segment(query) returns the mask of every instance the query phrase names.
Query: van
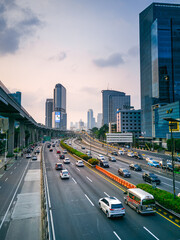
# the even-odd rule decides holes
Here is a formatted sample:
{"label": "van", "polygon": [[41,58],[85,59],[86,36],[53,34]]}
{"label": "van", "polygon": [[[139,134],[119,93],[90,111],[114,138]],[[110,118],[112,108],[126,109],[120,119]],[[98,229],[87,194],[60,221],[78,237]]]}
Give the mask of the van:
{"label": "van", "polygon": [[144,214],[155,213],[154,206],[155,208],[155,201],[153,195],[150,194],[139,188],[132,188],[134,189],[129,189],[124,193],[128,196],[124,197],[124,202],[132,208],[136,210],[137,214],[138,213]]}

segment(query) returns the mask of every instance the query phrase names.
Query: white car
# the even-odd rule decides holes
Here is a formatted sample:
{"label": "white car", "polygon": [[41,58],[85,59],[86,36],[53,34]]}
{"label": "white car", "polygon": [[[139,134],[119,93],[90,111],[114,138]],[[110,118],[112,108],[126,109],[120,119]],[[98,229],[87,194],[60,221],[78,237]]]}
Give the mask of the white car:
{"label": "white car", "polygon": [[26,154],[26,158],[31,158],[31,154]]}
{"label": "white car", "polygon": [[67,154],[67,150],[63,150],[63,153],[66,154]]}
{"label": "white car", "polygon": [[76,162],[76,166],[81,167],[85,166],[84,165],[83,161],[81,160],[79,160]]}
{"label": "white car", "polygon": [[105,160],[104,156],[100,154],[99,154],[97,158],[99,160]]}
{"label": "white car", "polygon": [[62,161],[66,164],[69,164],[70,162],[69,158],[66,158]]}
{"label": "white car", "polygon": [[118,152],[119,155],[124,155],[124,151],[120,150]]}
{"label": "white car", "polygon": [[62,170],[61,169],[60,174],[61,179],[68,178],[69,180],[69,174],[68,170],[64,169],[66,170]]}
{"label": "white car", "polygon": [[128,151],[127,156],[132,157],[134,157],[134,153],[133,152],[129,152]]}
{"label": "white car", "polygon": [[99,206],[101,210],[105,213],[108,218],[113,217],[117,217],[124,216],[125,214],[125,209],[122,204],[121,201],[120,201],[115,197],[104,197],[99,200]]}
{"label": "white car", "polygon": [[33,156],[32,159],[33,160],[37,160],[37,156]]}

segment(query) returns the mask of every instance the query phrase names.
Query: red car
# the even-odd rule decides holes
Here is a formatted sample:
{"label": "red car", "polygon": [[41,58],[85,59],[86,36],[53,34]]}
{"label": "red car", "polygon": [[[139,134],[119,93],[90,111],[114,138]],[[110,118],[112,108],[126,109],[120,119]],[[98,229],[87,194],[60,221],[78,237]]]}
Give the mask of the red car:
{"label": "red car", "polygon": [[57,149],[57,154],[60,154],[62,152],[58,150]]}

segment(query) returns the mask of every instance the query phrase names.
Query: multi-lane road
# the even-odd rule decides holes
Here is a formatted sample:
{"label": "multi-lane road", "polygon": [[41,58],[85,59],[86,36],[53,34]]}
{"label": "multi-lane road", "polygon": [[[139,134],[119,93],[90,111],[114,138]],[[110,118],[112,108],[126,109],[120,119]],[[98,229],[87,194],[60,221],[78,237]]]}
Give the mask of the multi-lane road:
{"label": "multi-lane road", "polygon": [[[124,218],[108,219],[104,213],[99,208],[98,201],[101,197],[108,196],[114,196],[123,202],[124,196],[124,189],[119,185],[110,180],[95,170],[87,167],[78,168],[75,164],[76,160],[73,156],[67,154],[71,162],[70,164],[63,164],[65,169],[66,167],[70,174],[70,179],[62,180],[59,176],[59,171],[55,170],[55,162],[62,162],[56,153],[56,150],[62,148],[55,147],[53,152],[49,152],[49,150],[46,146],[44,149],[44,157],[47,174],[52,212],[54,226],[54,230],[56,239],[70,240],[73,239],[87,239],[104,239],[119,239],[123,240],[128,239],[176,239],[176,240],[180,239],[180,230],[179,226],[173,223],[158,213],[154,215],[143,216],[138,214],[133,210],[127,206],[125,206],[126,214]],[[111,165],[110,169],[117,170],[115,164],[113,168]],[[134,175],[132,179],[137,179]],[[116,164],[121,164],[117,162]]]}

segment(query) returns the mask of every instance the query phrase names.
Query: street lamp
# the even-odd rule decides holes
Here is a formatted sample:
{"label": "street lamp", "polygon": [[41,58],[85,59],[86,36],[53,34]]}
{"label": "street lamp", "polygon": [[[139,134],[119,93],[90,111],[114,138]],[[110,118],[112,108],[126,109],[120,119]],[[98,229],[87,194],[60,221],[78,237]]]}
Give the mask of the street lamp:
{"label": "street lamp", "polygon": [[171,146],[172,162],[173,178],[173,188],[174,200],[176,196],[175,189],[175,181],[174,166],[174,159],[173,152],[174,148],[173,143],[172,130],[177,128],[177,123],[180,122],[179,120],[171,118],[163,118],[164,120],[169,122],[169,126],[171,131]]}

